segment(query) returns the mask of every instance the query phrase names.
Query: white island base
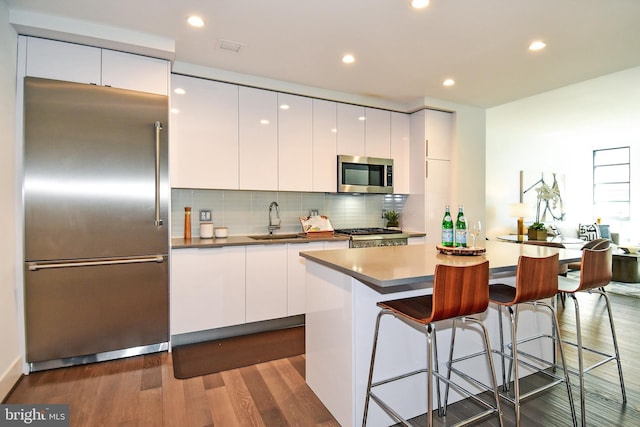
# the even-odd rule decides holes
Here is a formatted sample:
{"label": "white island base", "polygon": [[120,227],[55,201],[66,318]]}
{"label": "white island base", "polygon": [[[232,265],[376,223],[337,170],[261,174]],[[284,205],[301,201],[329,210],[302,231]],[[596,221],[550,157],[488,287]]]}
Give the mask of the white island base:
{"label": "white island base", "polygon": [[[306,382],[342,426],[361,426],[375,322],[378,310],[375,302],[431,293],[432,282],[426,281],[408,290],[370,286],[321,260],[317,262],[306,255]],[[426,367],[426,337],[391,316],[385,316],[382,321],[378,344],[374,381]],[[377,388],[377,394],[407,419],[426,413],[426,373]],[[538,331],[551,332],[551,321],[548,310],[540,308],[522,309],[519,336],[532,335]],[[483,350],[482,335],[472,322],[457,330],[455,356]],[[439,368],[444,373],[449,350],[451,321],[437,323],[438,330]],[[484,358],[480,357],[457,365],[486,384],[490,384],[488,366]],[[491,305],[488,310],[480,316],[489,331],[492,348],[497,350],[499,343],[497,309]],[[396,423],[372,401],[368,417],[368,426],[388,426]],[[550,341],[539,341],[520,348],[549,360],[553,354]],[[502,375],[500,357],[493,355],[499,383]],[[509,322],[505,315],[504,322],[506,342],[509,342]],[[451,390],[449,402],[454,402],[462,397]],[[532,372],[521,367],[521,377]],[[503,410],[514,410],[510,405],[504,404]],[[434,388],[434,409],[438,405]],[[322,257],[323,252],[314,252],[315,256]],[[339,252],[354,251],[349,249],[330,252]]]}

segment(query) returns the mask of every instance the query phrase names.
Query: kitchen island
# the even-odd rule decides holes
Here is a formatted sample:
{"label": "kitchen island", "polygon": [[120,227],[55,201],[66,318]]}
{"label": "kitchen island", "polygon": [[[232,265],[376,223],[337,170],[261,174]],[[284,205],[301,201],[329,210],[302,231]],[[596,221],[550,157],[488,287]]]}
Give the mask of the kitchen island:
{"label": "kitchen island", "polygon": [[[433,245],[417,245],[308,252],[300,252],[306,261],[306,382],[343,427],[361,425],[375,319],[378,312],[376,301],[430,294],[436,264],[459,265],[471,265],[489,259],[492,279],[497,281],[514,276],[519,255],[542,257],[558,253],[562,263],[575,262],[582,258],[579,250],[523,245],[486,241],[486,254],[479,256],[453,256],[440,254]],[[426,359],[426,342],[422,334],[401,324],[397,319],[387,318],[381,330],[374,380],[425,367]],[[380,395],[405,417],[410,418],[426,412],[426,376],[416,376],[396,384],[390,384],[380,390]],[[540,331],[550,332],[551,322],[547,310],[521,310],[520,332],[525,334]],[[473,328],[462,327],[456,335],[457,349],[465,353],[482,349],[480,334]],[[444,322],[438,324],[439,367],[445,369],[443,361],[447,359],[450,335],[450,323]],[[497,314],[491,306],[483,316],[490,335],[492,348],[497,348],[499,340]],[[383,426],[395,423],[373,403],[369,409],[368,426]],[[475,377],[489,384],[488,369],[477,360],[468,363]],[[551,358],[551,346],[536,344],[527,349],[547,359]],[[450,403],[461,397],[453,393]],[[496,366],[497,375],[501,375],[499,362]],[[530,373],[523,369],[522,376]]]}

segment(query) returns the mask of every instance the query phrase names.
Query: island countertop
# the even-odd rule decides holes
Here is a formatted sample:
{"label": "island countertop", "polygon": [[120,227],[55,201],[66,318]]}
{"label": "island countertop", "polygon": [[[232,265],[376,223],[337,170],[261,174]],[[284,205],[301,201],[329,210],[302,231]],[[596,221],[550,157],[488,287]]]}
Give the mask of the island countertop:
{"label": "island countertop", "polygon": [[574,249],[561,249],[543,246],[521,245],[505,242],[485,241],[486,253],[474,256],[461,256],[440,254],[434,244],[395,246],[302,252],[300,256],[355,278],[364,283],[377,288],[384,288],[402,286],[413,286],[428,282],[432,283],[436,264],[457,265],[461,266],[477,264],[487,259],[490,263],[490,270],[493,275],[506,272],[515,272],[519,255],[543,257],[558,253],[561,263],[577,262],[581,259],[582,251]]}

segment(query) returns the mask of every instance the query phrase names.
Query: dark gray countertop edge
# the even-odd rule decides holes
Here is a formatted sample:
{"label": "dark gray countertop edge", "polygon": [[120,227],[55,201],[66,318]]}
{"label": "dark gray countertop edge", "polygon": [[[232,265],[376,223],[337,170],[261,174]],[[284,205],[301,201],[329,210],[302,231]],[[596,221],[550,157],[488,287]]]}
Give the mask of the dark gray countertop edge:
{"label": "dark gray countertop edge", "polygon": [[[348,241],[350,237],[342,235],[335,235],[331,237],[316,237],[310,238],[302,237],[287,239],[265,240],[257,240],[253,239],[248,235],[238,235],[234,236],[229,236],[223,239],[200,239],[198,236],[188,240],[181,238],[171,238],[171,249],[202,248],[218,248],[232,246],[267,245],[288,244],[286,243],[302,244],[311,242],[326,241]],[[427,234],[419,232],[405,232],[411,237],[423,237]]]}

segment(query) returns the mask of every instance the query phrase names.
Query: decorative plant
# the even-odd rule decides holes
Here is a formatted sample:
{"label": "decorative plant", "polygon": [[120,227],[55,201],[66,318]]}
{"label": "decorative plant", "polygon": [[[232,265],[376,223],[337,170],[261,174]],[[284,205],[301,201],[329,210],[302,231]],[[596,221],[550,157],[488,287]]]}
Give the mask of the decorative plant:
{"label": "decorative plant", "polygon": [[388,210],[384,212],[384,217],[387,221],[387,226],[390,227],[398,227],[399,225],[399,214],[397,211],[393,210]]}
{"label": "decorative plant", "polygon": [[540,230],[546,230],[544,223],[540,222],[534,222],[533,224],[529,226],[529,229]]}

